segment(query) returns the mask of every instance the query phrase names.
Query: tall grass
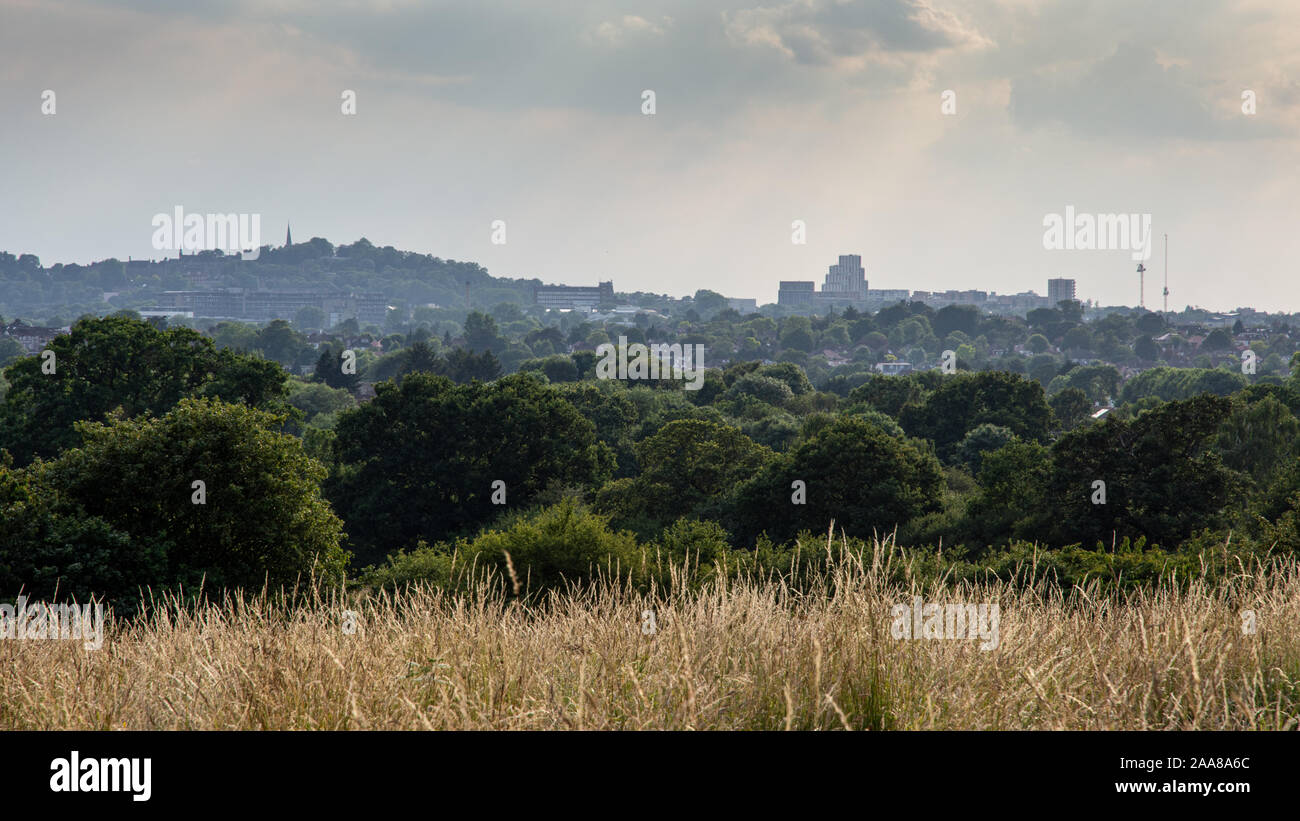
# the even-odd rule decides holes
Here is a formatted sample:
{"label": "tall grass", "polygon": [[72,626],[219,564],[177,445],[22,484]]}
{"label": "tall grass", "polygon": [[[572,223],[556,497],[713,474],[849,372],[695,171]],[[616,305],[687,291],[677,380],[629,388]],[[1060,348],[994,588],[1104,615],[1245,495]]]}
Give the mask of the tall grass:
{"label": "tall grass", "polygon": [[[0,640],[0,728],[15,729],[1295,729],[1300,701],[1300,567],[1293,558],[1240,566],[1225,576],[1176,580],[1127,593],[1098,583],[1058,588],[1027,564],[1014,578],[954,581],[910,574],[891,543],[877,541],[865,555],[828,540],[802,548],[827,552],[822,569],[789,574],[718,573],[708,585],[688,584],[689,570],[673,573],[666,587],[639,588],[607,572],[594,582],[524,598],[513,595],[514,582],[485,570],[474,583],[455,591],[416,584],[394,592],[311,591],[291,605],[278,595],[236,596],[196,607],[174,598],[130,619],[109,619],[102,649],[89,652],[79,642]],[[999,646],[984,652],[976,640],[895,640],[890,634],[891,608],[915,595],[929,602],[997,603],[1001,614]],[[1257,613],[1258,634],[1243,635],[1239,610]],[[355,633],[342,631],[345,609],[359,613]],[[654,611],[655,633],[641,632],[646,610]]]}

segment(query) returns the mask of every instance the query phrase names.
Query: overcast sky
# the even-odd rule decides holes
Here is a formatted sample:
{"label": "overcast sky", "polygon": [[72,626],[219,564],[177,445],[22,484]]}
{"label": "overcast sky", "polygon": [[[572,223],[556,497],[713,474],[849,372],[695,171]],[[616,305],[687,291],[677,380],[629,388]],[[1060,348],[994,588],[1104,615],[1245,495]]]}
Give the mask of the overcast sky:
{"label": "overcast sky", "polygon": [[[481,263],[492,273],[573,285],[613,279],[616,289],[688,294],[701,287],[771,303],[780,279],[821,279],[838,254],[860,253],[872,288],[1044,290],[1049,276],[1075,277],[1080,298],[1136,305],[1138,279],[1129,250],[1046,250],[1044,217],[1054,213],[1150,214],[1155,247],[1147,266],[1147,306],[1159,307],[1163,233],[1169,233],[1170,307],[1300,309],[1298,175],[1300,160],[1300,3],[1197,0],[859,0],[763,0],[370,2],[317,0],[79,2],[0,0],[0,251],[36,253],[46,263],[163,256],[151,246],[155,213],[261,213],[264,243],[280,244],[289,220],[296,239],[357,240]],[[807,223],[807,244],[791,243],[793,220]],[[341,113],[343,90],[356,92],[356,116]],[[507,244],[491,243],[493,220],[505,220]],[[56,114],[42,114],[43,91],[55,91]],[[642,114],[643,90],[655,91],[655,114]],[[955,91],[956,114],[942,113],[944,90]],[[1243,113],[1244,90],[1254,92],[1256,114]]]}

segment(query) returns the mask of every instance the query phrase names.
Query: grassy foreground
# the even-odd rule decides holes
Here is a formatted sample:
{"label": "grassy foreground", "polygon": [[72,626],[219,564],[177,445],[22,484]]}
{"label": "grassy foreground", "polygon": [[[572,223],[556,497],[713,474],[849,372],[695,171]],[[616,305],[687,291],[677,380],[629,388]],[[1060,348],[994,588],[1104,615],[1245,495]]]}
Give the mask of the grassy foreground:
{"label": "grassy foreground", "polygon": [[[392,595],[316,594],[292,609],[262,595],[189,610],[174,603],[145,616],[106,623],[103,648],[88,652],[79,642],[0,640],[0,729],[1295,729],[1300,715],[1300,568],[1294,558],[1239,570],[1222,583],[1191,579],[1136,593],[1103,593],[1098,585],[1065,592],[1047,583],[897,583],[899,554],[878,542],[873,555],[852,556],[836,548],[830,571],[794,586],[779,578],[724,580],[701,589],[636,592],[611,580],[523,605],[488,577],[467,594],[417,587]],[[979,640],[898,640],[891,637],[892,608],[915,595],[929,602],[996,603],[1000,608],[999,646],[980,651]],[[1244,636],[1240,610],[1254,609],[1259,631]],[[342,629],[346,608],[358,612],[355,632]],[[654,633],[645,633],[644,611],[654,610]]]}

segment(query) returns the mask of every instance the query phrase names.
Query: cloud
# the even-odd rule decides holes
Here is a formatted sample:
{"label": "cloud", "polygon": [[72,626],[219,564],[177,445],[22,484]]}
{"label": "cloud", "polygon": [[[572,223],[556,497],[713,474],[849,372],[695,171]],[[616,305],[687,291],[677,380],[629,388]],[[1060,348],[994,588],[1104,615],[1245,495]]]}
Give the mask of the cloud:
{"label": "cloud", "polygon": [[847,0],[797,0],[782,5],[745,9],[733,14],[724,14],[728,36],[738,44],[774,49],[796,62],[813,65],[830,65],[844,59],[891,52],[927,53],[944,50],[990,45],[990,41],[950,12],[938,9],[923,0],[882,0],[870,3]]}
{"label": "cloud", "polygon": [[671,17],[662,17],[660,24],[635,15],[626,15],[619,19],[604,21],[588,28],[584,33],[584,38],[587,42],[612,46],[619,46],[633,38],[641,36],[662,36],[673,22]]}
{"label": "cloud", "polygon": [[1075,72],[1054,71],[1022,77],[1013,83],[1010,106],[1014,122],[1028,129],[1056,122],[1078,133],[1091,136],[1142,135],[1149,137],[1226,138],[1247,133],[1212,112],[1207,92],[1181,65],[1162,66],[1153,47],[1125,42],[1117,47],[1112,54]]}

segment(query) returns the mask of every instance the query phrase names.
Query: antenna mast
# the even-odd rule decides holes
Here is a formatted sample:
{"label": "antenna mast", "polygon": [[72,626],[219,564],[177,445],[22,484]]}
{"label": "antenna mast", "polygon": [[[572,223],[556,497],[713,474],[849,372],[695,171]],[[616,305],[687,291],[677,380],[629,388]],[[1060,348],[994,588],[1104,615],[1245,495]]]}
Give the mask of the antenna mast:
{"label": "antenna mast", "polygon": [[1145,267],[1141,262],[1136,269],[1139,274],[1140,286],[1140,292],[1139,307],[1143,308],[1145,307],[1144,300],[1144,274],[1147,269]]}
{"label": "antenna mast", "polygon": [[1164,235],[1164,277],[1163,300],[1163,312],[1168,313],[1167,301],[1169,293],[1168,284],[1167,252],[1168,242],[1168,236],[1166,232]]}

